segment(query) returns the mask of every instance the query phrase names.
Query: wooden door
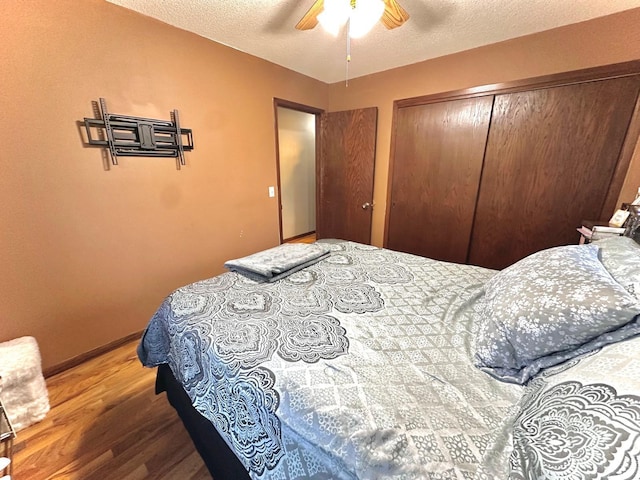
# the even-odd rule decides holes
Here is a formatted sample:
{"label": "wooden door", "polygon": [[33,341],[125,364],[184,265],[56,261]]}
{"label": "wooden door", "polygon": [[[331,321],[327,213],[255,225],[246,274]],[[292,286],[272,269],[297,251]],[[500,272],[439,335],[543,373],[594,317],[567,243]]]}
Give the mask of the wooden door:
{"label": "wooden door", "polygon": [[487,267],[501,269],[536,251],[553,246],[576,243],[578,237],[575,229],[585,219],[600,219],[636,101],[640,84],[640,76],[631,76],[496,96],[489,134],[468,263]]}
{"label": "wooden door", "polygon": [[318,173],[318,210],[316,224],[317,238],[336,238],[369,244],[371,236],[375,151],[377,119],[377,107],[363,109],[326,113],[321,116],[320,151]]}
{"label": "wooden door", "polygon": [[491,115],[493,96],[487,96],[398,108],[396,116],[396,128],[391,173],[391,190],[388,204],[386,237],[385,247],[441,260],[462,263],[466,261],[487,136]]}

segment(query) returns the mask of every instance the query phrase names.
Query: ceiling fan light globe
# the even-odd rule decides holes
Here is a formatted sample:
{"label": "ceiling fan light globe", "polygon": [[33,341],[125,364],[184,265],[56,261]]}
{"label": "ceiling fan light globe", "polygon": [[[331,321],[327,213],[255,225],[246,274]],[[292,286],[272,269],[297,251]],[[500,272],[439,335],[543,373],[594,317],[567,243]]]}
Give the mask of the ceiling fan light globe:
{"label": "ceiling fan light globe", "polygon": [[340,30],[348,20],[351,13],[351,9],[349,0],[324,0],[324,9],[317,17],[318,21],[326,31],[334,36],[337,36]]}
{"label": "ceiling fan light globe", "polygon": [[349,34],[351,38],[359,38],[367,34],[380,19],[384,13],[385,5],[382,0],[357,0],[355,6],[350,13],[350,17]]}

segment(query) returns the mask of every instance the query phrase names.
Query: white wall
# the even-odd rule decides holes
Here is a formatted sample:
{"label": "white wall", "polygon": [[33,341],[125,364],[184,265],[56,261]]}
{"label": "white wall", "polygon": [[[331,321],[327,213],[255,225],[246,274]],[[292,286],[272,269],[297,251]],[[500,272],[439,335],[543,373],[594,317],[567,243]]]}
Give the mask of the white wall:
{"label": "white wall", "polygon": [[315,180],[315,115],[286,108],[277,107],[278,122],[280,173],[280,188],[282,207],[282,218],[283,238],[286,239],[314,231],[316,226],[315,203],[316,197]]}

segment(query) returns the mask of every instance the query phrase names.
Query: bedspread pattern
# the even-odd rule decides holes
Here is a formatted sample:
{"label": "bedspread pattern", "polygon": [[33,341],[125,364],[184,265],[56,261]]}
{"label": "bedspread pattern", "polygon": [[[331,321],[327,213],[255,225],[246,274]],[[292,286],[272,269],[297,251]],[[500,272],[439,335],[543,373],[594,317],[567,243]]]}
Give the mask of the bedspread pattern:
{"label": "bedspread pattern", "polygon": [[472,310],[482,285],[494,273],[482,268],[446,263],[349,242],[330,243],[331,257],[273,284],[257,284],[232,272],[184,287],[170,295],[152,318],[139,349],[140,358],[147,367],[167,362],[198,410],[214,424],[254,478],[407,478],[470,479],[501,422],[520,397],[521,387],[500,383],[474,368],[471,362]]}
{"label": "bedspread pattern", "polygon": [[508,480],[526,480],[553,479],[564,480],[603,479],[634,480],[640,477],[640,350],[640,337],[635,337],[588,353],[542,372],[529,383],[511,417],[505,419],[501,435],[496,436],[497,441],[488,447],[485,456],[488,460],[480,466],[476,474],[476,480],[495,480],[503,477],[505,471],[509,472]]}

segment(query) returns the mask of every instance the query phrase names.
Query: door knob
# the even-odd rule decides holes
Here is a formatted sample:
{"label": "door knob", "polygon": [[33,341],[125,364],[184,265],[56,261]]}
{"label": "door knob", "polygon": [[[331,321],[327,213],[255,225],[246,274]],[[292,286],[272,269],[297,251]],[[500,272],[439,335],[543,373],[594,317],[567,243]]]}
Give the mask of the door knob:
{"label": "door knob", "polygon": [[371,208],[374,206],[371,203],[367,202],[362,205],[362,209],[367,210],[365,209]]}

